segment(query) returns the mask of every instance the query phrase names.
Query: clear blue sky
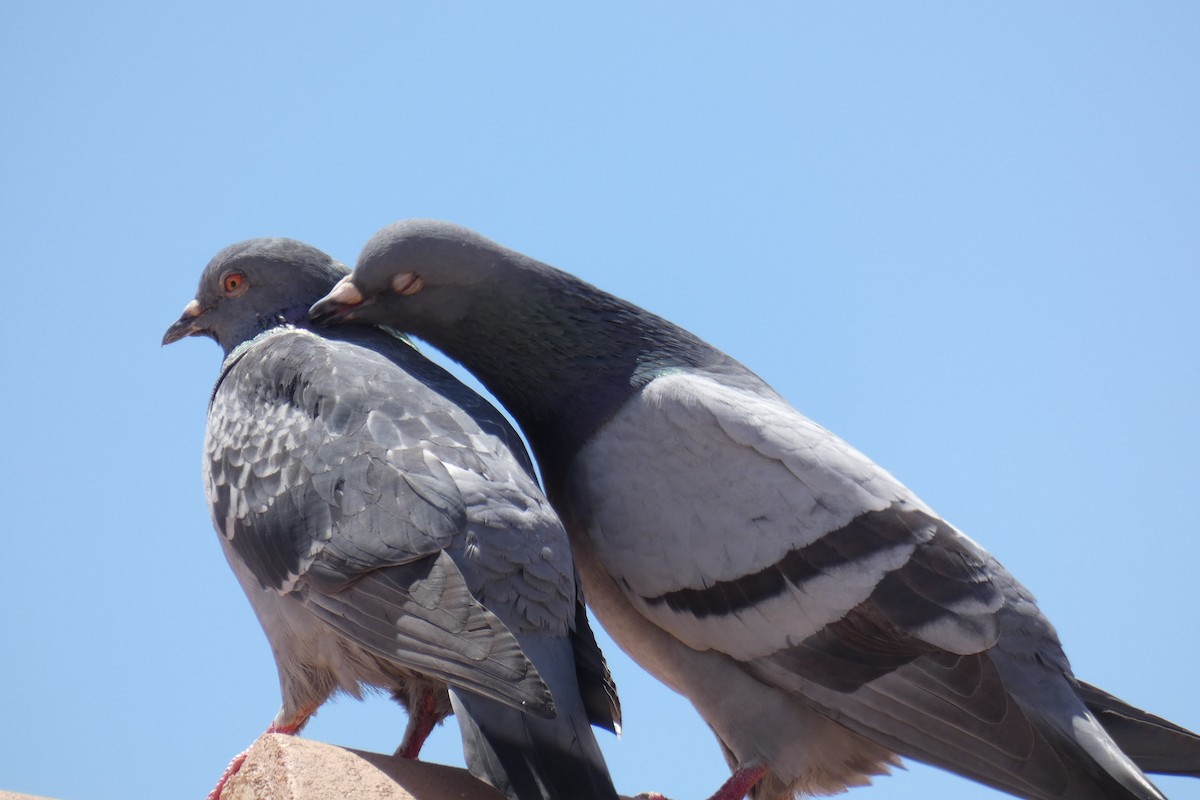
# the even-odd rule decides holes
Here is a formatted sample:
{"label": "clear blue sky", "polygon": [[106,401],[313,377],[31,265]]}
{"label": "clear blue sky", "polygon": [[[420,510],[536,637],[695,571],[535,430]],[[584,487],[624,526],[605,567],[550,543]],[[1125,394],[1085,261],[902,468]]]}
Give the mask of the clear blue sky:
{"label": "clear blue sky", "polygon": [[[220,362],[217,346],[198,339],[160,350],[160,335],[191,297],[201,268],[221,246],[257,235],[292,235],[348,261],[382,224],[414,215],[450,219],[563,268],[679,322],[747,363],[808,414],[865,451],[1002,560],[1041,598],[1082,677],[1191,728],[1200,728],[1200,587],[1200,11],[1191,3],[611,4],[593,8],[485,3],[214,3],[5,3],[0,9],[0,240],[9,289],[1,322],[4,576],[0,588],[0,788],[67,798],[199,797],[276,713],[279,692],[270,652],[211,532],[199,474],[206,399]],[[685,704],[607,645],[625,705],[625,737],[600,735],[619,789],[701,800],[728,774],[711,735]],[[306,732],[317,739],[388,752],[404,730],[403,711],[381,698],[327,705]],[[852,798],[996,798],[999,794],[917,765]],[[428,759],[459,763],[458,733],[451,722],[428,745]],[[1162,780],[1173,800],[1200,798],[1200,781]]]}

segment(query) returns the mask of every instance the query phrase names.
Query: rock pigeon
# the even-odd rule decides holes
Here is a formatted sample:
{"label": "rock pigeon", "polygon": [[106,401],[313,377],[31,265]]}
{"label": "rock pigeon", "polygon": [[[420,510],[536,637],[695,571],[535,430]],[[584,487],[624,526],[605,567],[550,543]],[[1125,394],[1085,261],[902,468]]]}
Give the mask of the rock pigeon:
{"label": "rock pigeon", "polygon": [[[257,239],[228,247],[216,255],[201,275],[198,293],[163,338],[164,345],[192,335],[211,336],[226,354],[209,406],[204,465],[208,501],[221,544],[270,641],[278,667],[283,703],[269,731],[294,734],[336,690],[359,696],[362,687],[383,688],[409,709],[410,723],[398,754],[414,758],[432,727],[453,709],[459,718],[468,768],[515,800],[617,798],[589,722],[615,730],[620,720],[615,691],[586,619],[564,529],[539,488],[519,437],[498,411],[394,333],[364,324],[319,334],[306,324],[308,307],[349,271],[317,249],[289,239]],[[240,764],[236,759],[213,795]]]}
{"label": "rock pigeon", "polygon": [[452,224],[416,220],[386,226],[367,243],[353,273],[312,309],[313,320],[381,323],[425,339],[471,370],[517,420],[537,457],[549,497],[566,524],[588,602],[613,639],[647,670],[690,700],[718,738],[734,774],[715,797],[739,799],[750,786],[755,800],[837,792],[885,772],[903,756],[929,763],[1027,799],[1162,798],[1142,772],[1200,773],[1200,738],[1075,679],[1053,628],[1027,590],[981,547],[950,525],[887,472],[796,410],[750,370],[684,329],[582,281]]}

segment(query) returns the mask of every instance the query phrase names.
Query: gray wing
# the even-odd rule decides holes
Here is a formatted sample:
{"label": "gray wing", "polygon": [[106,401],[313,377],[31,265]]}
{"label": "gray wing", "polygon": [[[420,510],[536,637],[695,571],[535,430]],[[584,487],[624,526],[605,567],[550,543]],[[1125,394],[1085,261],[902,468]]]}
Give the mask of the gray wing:
{"label": "gray wing", "polygon": [[[620,411],[581,453],[570,481],[573,500],[588,512],[597,548],[644,616],[694,649],[726,653],[762,682],[779,687],[847,727],[896,751],[1028,797],[1160,796],[1117,749],[1072,689],[1069,667],[1053,630],[1023,588],[987,553],[938,517],[885,471],[790,407],[765,386],[678,372],[655,380]],[[628,465],[660,463],[668,457],[674,470],[639,470]]]}
{"label": "gray wing", "polygon": [[549,692],[508,628],[474,596],[456,561],[445,552],[467,528],[466,505],[446,463],[420,444],[431,437],[470,460],[471,438],[445,402],[376,353],[290,329],[258,338],[229,357],[210,405],[205,465],[210,504],[216,527],[263,588],[294,597],[348,641],[382,659],[429,674],[493,699],[542,714],[553,713]]}
{"label": "gray wing", "polygon": [[[462,451],[460,440],[439,438],[424,445],[440,460],[463,467],[454,473],[461,495],[466,501],[469,528],[474,534],[471,559],[464,559],[460,548],[450,551],[470,577],[476,596],[487,594],[489,608],[498,611],[513,630],[558,631],[570,636],[579,691],[591,723],[618,733],[622,716],[616,687],[589,624],[584,599],[567,550],[566,533],[538,486],[531,461],[518,433],[496,408],[433,362],[425,358],[404,339],[372,327],[343,326],[326,333],[369,348],[399,365],[404,371],[452,403],[455,413],[462,411],[482,431],[501,440],[502,448],[477,440],[469,452]],[[573,591],[574,619],[569,616]]]}
{"label": "gray wing", "polygon": [[[450,425],[444,419],[422,441],[423,450],[445,468],[457,491],[463,513],[463,535],[455,537],[443,553],[456,563],[473,594],[511,630],[553,695],[555,717],[540,719],[472,693],[450,692],[463,734],[466,762],[474,773],[511,796],[615,800],[616,794],[591,728],[592,721],[611,730],[618,727],[620,712],[611,678],[588,624],[577,582],[565,529],[537,484],[520,441],[502,416],[475,394],[410,348],[366,331],[358,331],[359,341],[399,364],[404,371],[452,403],[451,414],[464,414],[488,436],[463,447],[463,432],[449,435]],[[392,439],[394,435],[378,430],[375,438]]]}
{"label": "gray wing", "polygon": [[581,589],[577,594],[575,605],[576,615],[572,641],[577,679],[583,703],[591,723],[616,734],[621,732],[622,714],[618,692],[605,658],[596,640],[590,625]]}

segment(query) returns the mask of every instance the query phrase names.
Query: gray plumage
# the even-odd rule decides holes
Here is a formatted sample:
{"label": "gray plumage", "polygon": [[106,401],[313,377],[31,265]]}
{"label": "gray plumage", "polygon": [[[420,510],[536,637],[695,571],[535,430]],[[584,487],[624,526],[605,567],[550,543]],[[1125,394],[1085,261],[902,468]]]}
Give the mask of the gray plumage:
{"label": "gray plumage", "polygon": [[716,734],[732,767],[769,767],[753,793],[760,800],[834,791],[862,783],[896,763],[896,754],[923,760],[1028,799],[1161,798],[1139,768],[1194,775],[1200,767],[1200,738],[1076,680],[1055,634],[1030,594],[997,561],[867,458],[799,413],[746,367],[666,320],[460,227],[428,220],[387,226],[367,243],[353,274],[311,310],[315,320],[370,320],[416,334],[462,363],[488,387],[522,426],[540,463],[548,494],[567,526],[590,605],[613,638],[649,671],[689,698]]}
{"label": "gray plumage", "polygon": [[539,488],[519,438],[497,411],[398,336],[370,326],[350,326],[325,336],[306,328],[305,311],[347,271],[323,253],[292,240],[266,239],[231,246],[217,255],[202,274],[198,295],[164,337],[164,344],[197,333],[215,338],[227,354],[209,405],[204,471],[210,509],[224,550],[270,641],[279,670],[283,705],[271,729],[293,732],[336,690],[358,696],[362,687],[382,687],[408,707],[411,721],[402,749],[414,757],[429,727],[453,708],[459,713],[468,767],[515,799],[616,798],[589,722],[614,729],[620,719],[615,693],[583,612],[565,532]]}

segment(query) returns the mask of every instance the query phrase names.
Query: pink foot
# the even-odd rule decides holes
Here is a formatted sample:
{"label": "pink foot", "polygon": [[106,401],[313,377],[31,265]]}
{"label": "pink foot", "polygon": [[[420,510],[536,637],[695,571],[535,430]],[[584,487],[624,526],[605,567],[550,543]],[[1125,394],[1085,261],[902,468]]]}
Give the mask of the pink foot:
{"label": "pink foot", "polygon": [[[219,779],[215,787],[207,796],[207,800],[219,800],[227,783],[242,767],[248,755],[250,748],[247,748],[233,758]],[[290,722],[279,725],[273,722],[268,728],[263,735],[274,733],[286,735],[293,735],[299,731],[316,711],[316,705],[302,709]]]}
{"label": "pink foot", "polygon": [[219,800],[227,782],[238,772],[246,760],[249,751],[249,747],[233,758],[222,774],[213,790],[208,794],[206,800]]}
{"label": "pink foot", "polygon": [[[733,774],[717,791],[709,800],[742,800],[745,796],[761,779],[767,771],[767,765],[752,765],[739,768]],[[655,792],[647,792],[636,795],[635,800],[668,800],[662,794]]]}

